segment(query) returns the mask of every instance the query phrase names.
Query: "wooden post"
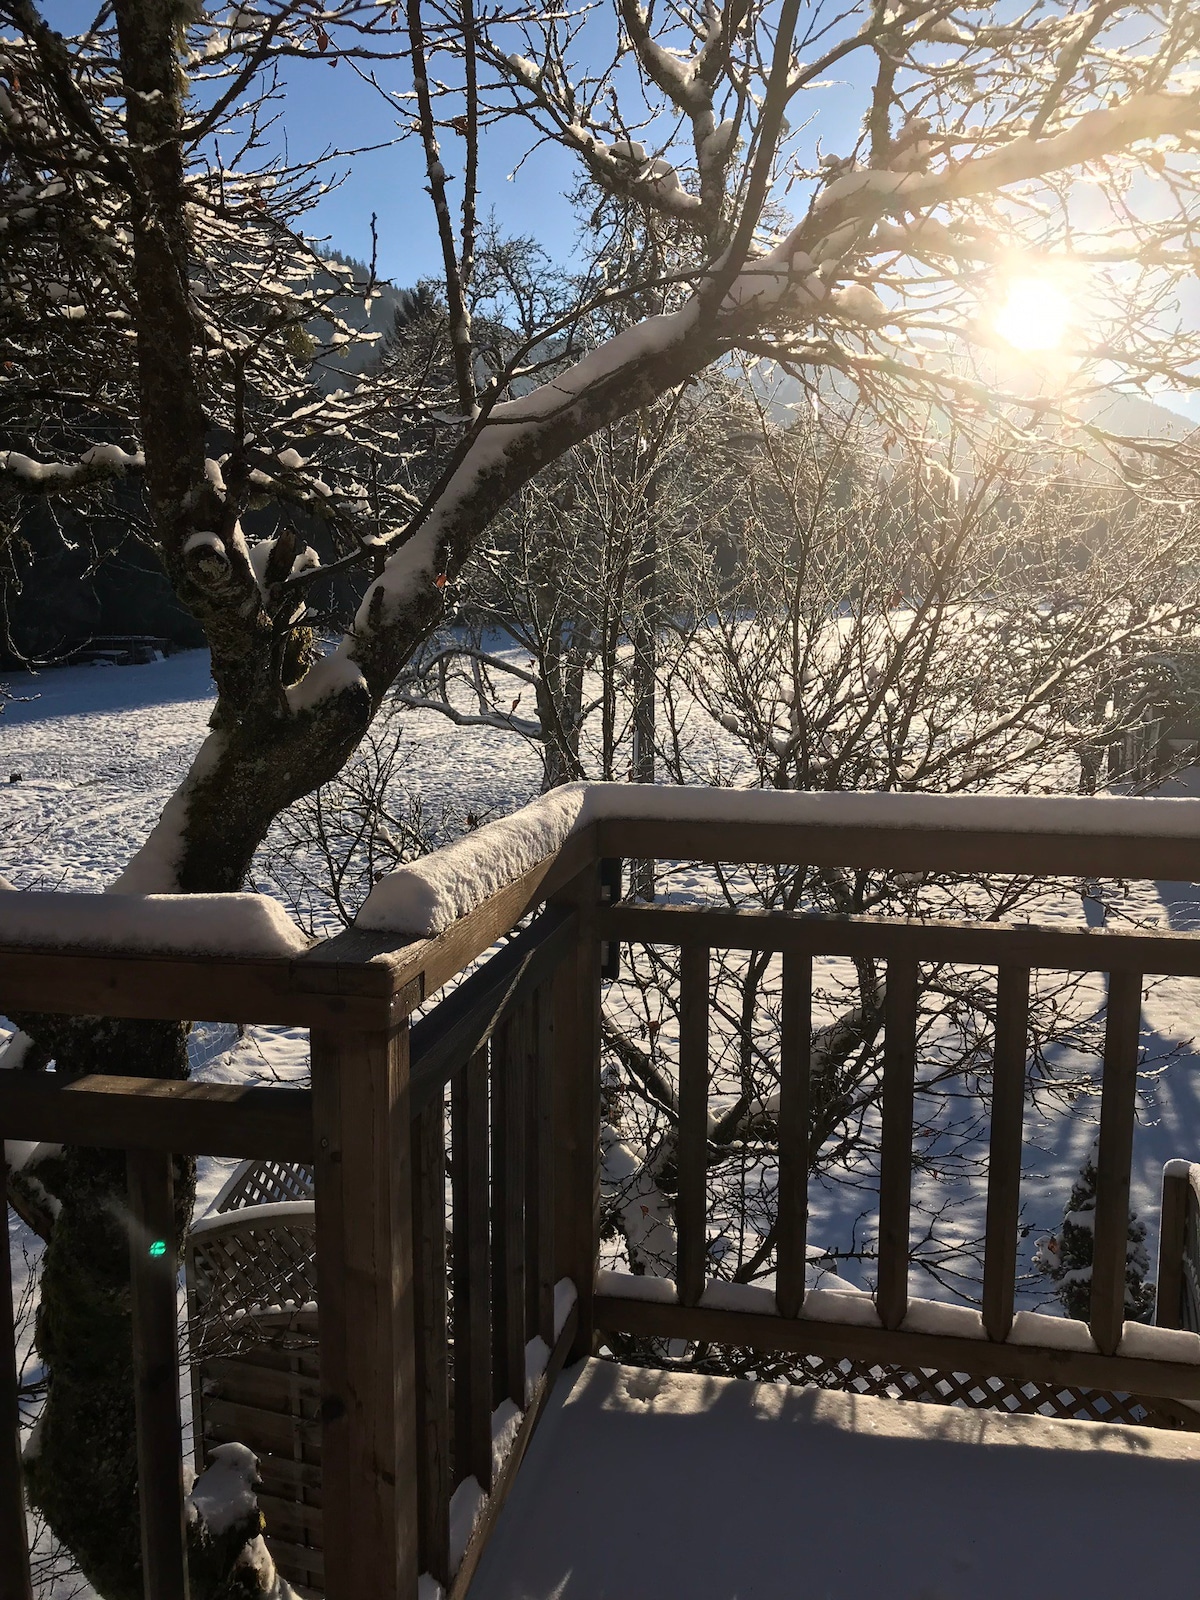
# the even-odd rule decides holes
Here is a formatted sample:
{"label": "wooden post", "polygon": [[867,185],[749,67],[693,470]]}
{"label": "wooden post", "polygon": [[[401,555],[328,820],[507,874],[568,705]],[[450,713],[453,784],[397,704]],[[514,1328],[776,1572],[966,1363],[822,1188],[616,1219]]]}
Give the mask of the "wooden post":
{"label": "wooden post", "polygon": [[1183,1268],[1191,1179],[1187,1162],[1169,1162],[1164,1169],[1162,1183],[1155,1319],[1155,1326],[1179,1329],[1183,1324],[1182,1310],[1183,1294]]}
{"label": "wooden post", "polygon": [[778,1120],[779,1162],[777,1202],[776,1293],[779,1315],[789,1318],[799,1316],[805,1289],[811,1070],[812,957],[785,952],[783,962],[779,1107]]}
{"label": "wooden post", "polygon": [[492,1388],[491,1362],[488,1135],[488,1055],[485,1047],[451,1080],[455,1379],[454,1383],[455,1483],[473,1475],[486,1493],[492,1486],[491,1394]]}
{"label": "wooden post", "polygon": [[1002,1342],[1007,1339],[1013,1321],[1023,1133],[1023,1116],[1029,997],[1029,968],[1003,967],[998,970],[985,1244],[983,1299],[983,1320],[989,1339]]}
{"label": "wooden post", "polygon": [[491,1047],[492,1123],[491,1132],[492,1184],[493,1403],[498,1406],[507,1398],[523,1410],[525,1402],[525,1170],[525,1106],[521,1015],[518,1011],[495,1032]]}
{"label": "wooden post", "polygon": [[911,1173],[917,1008],[917,962],[895,958],[887,963],[880,1183],[879,1254],[876,1307],[884,1329],[897,1329],[907,1314],[910,1235]]}
{"label": "wooden post", "polygon": [[534,1111],[529,1127],[530,1177],[530,1202],[534,1215],[534,1225],[529,1236],[530,1264],[528,1270],[536,1292],[530,1324],[551,1350],[555,1344],[554,1267],[555,1230],[554,1091],[555,1032],[552,990],[545,984],[535,994],[535,1047],[530,1090]]}
{"label": "wooden post", "polygon": [[676,1154],[678,1185],[676,1216],[678,1239],[678,1294],[681,1305],[697,1305],[705,1285],[707,1254],[707,1135],[708,1129],[710,952],[706,946],[682,946],[680,956],[678,1128]]}
{"label": "wooden post", "polygon": [[406,1020],[389,1032],[311,1032],[315,1162],[315,1207],[320,1346],[325,1600],[416,1600],[418,1572],[417,1456],[408,1027]]}
{"label": "wooden post", "polygon": [[171,1155],[156,1151],[130,1150],[127,1154],[133,1362],[143,1583],[146,1600],[188,1600],[189,1591],[182,1472],[182,1438],[179,1392],[178,1268]]}
{"label": "wooden post", "polygon": [[419,1550],[421,1571],[434,1577],[445,1590],[449,1587],[450,1418],[449,1414],[444,1104],[441,1093],[420,1113],[413,1126],[413,1214],[417,1401]]}
{"label": "wooden post", "polygon": [[1114,1355],[1123,1332],[1131,1160],[1136,1108],[1136,1084],[1141,1015],[1141,975],[1122,972],[1109,974],[1097,1172],[1090,1324],[1092,1336],[1101,1354]]}
{"label": "wooden post", "polygon": [[[4,1280],[0,1290],[0,1600],[32,1600],[25,1503],[20,1448],[20,1434],[14,1316],[11,1288],[11,1262],[8,1226],[8,1208],[6,1199],[3,1206],[4,1240],[2,1263]],[[7,1164],[0,1158],[0,1173],[7,1182]],[[0,1136],[0,1157],[3,1152],[3,1140]]]}
{"label": "wooden post", "polygon": [[553,977],[554,1055],[555,1277],[569,1279],[576,1289],[576,1332],[568,1362],[592,1355],[594,1336],[594,1294],[600,1218],[599,1089],[601,978],[595,916],[598,897],[598,864],[593,862],[552,902],[578,909],[578,931],[574,952],[565,957]]}

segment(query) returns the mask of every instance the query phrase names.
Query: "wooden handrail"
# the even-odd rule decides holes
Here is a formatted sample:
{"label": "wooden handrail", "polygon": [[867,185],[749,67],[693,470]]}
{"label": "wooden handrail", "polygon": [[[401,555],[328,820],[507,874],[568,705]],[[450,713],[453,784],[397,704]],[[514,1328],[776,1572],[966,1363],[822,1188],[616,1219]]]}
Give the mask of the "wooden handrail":
{"label": "wooden handrail", "polygon": [[142,1148],[182,1155],[208,1155],[239,1158],[272,1157],[295,1162],[310,1162],[313,1154],[313,1106],[311,1093],[305,1089],[93,1075],[61,1082],[57,1074],[0,1072],[0,1124],[10,1129],[14,1138],[116,1149]]}
{"label": "wooden handrail", "polygon": [[702,945],[710,948],[883,959],[916,957],[922,961],[987,966],[1021,966],[1060,970],[1200,977],[1200,932],[1120,931],[1013,923],[849,916],[756,910],[718,911],[705,908],[620,905],[597,910],[597,926],[600,937],[681,947]]}

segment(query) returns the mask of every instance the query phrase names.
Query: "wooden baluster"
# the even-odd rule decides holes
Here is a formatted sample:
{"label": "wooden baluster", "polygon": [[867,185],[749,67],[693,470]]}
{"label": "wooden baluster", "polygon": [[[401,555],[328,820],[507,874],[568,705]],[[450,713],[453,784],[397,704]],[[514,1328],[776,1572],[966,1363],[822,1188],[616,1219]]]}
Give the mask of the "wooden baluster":
{"label": "wooden baluster", "polygon": [[777,1201],[777,1252],[776,1296],[780,1315],[789,1318],[800,1315],[805,1286],[811,1073],[812,959],[808,956],[786,951],[783,958],[779,1109],[778,1116],[779,1165]]}
{"label": "wooden baluster", "polygon": [[1130,1177],[1136,1106],[1137,1067],[1141,1017],[1142,975],[1115,971],[1109,975],[1097,1174],[1090,1322],[1092,1337],[1102,1354],[1114,1354],[1123,1333]]}
{"label": "wooden baluster", "polygon": [[[8,1223],[8,1208],[6,1200],[3,1205],[4,1249],[0,1262],[3,1268],[4,1283],[0,1288],[0,1600],[32,1600],[25,1503],[20,1448],[20,1428],[14,1318],[11,1288],[11,1266]],[[7,1165],[0,1158],[0,1173],[7,1182]],[[3,1139],[0,1135],[0,1157],[3,1153]]]}
{"label": "wooden baluster", "polygon": [[420,1114],[413,1125],[413,1235],[415,1256],[414,1295],[417,1339],[416,1360],[417,1459],[420,1568],[448,1589],[450,1580],[449,1561],[450,1431],[448,1384],[444,1103],[440,1093]]}
{"label": "wooden baluster", "polygon": [[983,1298],[983,1321],[989,1339],[1002,1343],[1011,1331],[1014,1304],[1023,1132],[1023,1113],[1029,1005],[1029,969],[1005,966],[998,969],[986,1223]]}
{"label": "wooden baluster", "polygon": [[321,1395],[325,1600],[416,1600],[418,1580],[416,1466],[418,1451],[414,1342],[411,1141],[407,1020],[389,1032],[311,1031]]}
{"label": "wooden baluster", "polygon": [[1183,1327],[1183,1270],[1191,1180],[1187,1162],[1169,1162],[1162,1179],[1155,1319],[1155,1326],[1173,1328]]}
{"label": "wooden baluster", "polygon": [[681,1305],[696,1305],[704,1290],[707,1254],[706,1199],[709,1062],[708,1058],[710,957],[707,947],[697,945],[680,948],[678,1135],[677,1152],[678,1192],[676,1214],[678,1241],[678,1292]]}
{"label": "wooden baluster", "polygon": [[887,962],[880,1183],[879,1252],[876,1308],[884,1329],[897,1329],[907,1313],[910,1236],[911,1173],[917,1008],[917,962],[893,957]]}
{"label": "wooden baluster", "polygon": [[598,897],[598,866],[594,862],[555,897],[553,904],[576,909],[578,916],[576,943],[557,968],[552,985],[554,1055],[549,1076],[554,1090],[551,1182],[555,1193],[553,1279],[570,1279],[576,1290],[576,1331],[569,1359],[578,1360],[594,1353],[594,1295],[600,1223],[600,1110],[599,1099],[601,972],[595,920]]}
{"label": "wooden baluster", "polygon": [[538,1180],[539,1146],[539,1085],[537,1067],[537,999],[534,993],[521,1004],[519,1023],[519,1046],[523,1083],[525,1120],[523,1181],[524,1235],[522,1248],[525,1294],[524,1326],[527,1339],[538,1331],[539,1291],[537,1245],[539,1226],[540,1191]]}
{"label": "wooden baluster", "polygon": [[486,1048],[477,1051],[466,1067],[451,1080],[453,1209],[454,1333],[455,1369],[454,1398],[455,1451],[453,1472],[457,1482],[473,1475],[485,1491],[491,1490],[492,1460],[491,1422],[492,1388],[489,1240],[488,1061]]}
{"label": "wooden baluster", "polygon": [[171,1156],[157,1151],[131,1150],[126,1154],[131,1276],[132,1341],[143,1584],[146,1600],[187,1600],[189,1592],[182,1471],[182,1438],[179,1391],[178,1269]]}
{"label": "wooden baluster", "polygon": [[492,1217],[493,1395],[496,1406],[507,1398],[523,1409],[525,1402],[524,1170],[525,1127],[523,1053],[520,1043],[520,1027],[515,1015],[492,1038]]}
{"label": "wooden baluster", "polygon": [[551,991],[545,984],[533,996],[533,1047],[530,1081],[530,1114],[527,1124],[528,1193],[527,1198],[527,1280],[531,1289],[527,1325],[531,1333],[536,1332],[551,1349],[554,1343],[554,1312],[555,1174],[553,1154],[554,1122],[554,1085],[553,1074],[555,1043],[554,1014]]}

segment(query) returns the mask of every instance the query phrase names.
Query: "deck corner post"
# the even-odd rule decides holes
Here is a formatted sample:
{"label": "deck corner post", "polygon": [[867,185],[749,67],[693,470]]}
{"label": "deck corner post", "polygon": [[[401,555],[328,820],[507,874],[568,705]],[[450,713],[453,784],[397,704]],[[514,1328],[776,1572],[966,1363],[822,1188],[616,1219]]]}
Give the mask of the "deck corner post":
{"label": "deck corner post", "polygon": [[569,1278],[576,1288],[577,1331],[568,1362],[592,1355],[595,1331],[594,1298],[600,1215],[600,1129],[599,1084],[601,1029],[601,970],[595,918],[599,895],[599,864],[594,860],[553,899],[554,904],[575,909],[579,915],[574,948],[559,965],[552,987],[555,1196],[554,1280]]}
{"label": "deck corner post", "polygon": [[1155,1318],[1155,1326],[1167,1328],[1182,1328],[1183,1269],[1191,1179],[1189,1171],[1179,1169],[1181,1164],[1172,1162],[1164,1169],[1162,1182]]}
{"label": "deck corner post", "polygon": [[326,1600],[416,1600],[418,1579],[417,1409],[408,1023],[406,1017],[389,1031],[311,1031]]}

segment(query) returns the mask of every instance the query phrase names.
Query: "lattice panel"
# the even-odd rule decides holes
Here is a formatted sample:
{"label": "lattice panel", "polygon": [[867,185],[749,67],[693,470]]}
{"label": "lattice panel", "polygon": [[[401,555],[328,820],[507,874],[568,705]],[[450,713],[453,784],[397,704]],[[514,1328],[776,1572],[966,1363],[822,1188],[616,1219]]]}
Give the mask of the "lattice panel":
{"label": "lattice panel", "polygon": [[272,1160],[243,1162],[222,1190],[214,1206],[216,1212],[222,1214],[244,1207],[290,1201],[312,1200],[314,1196],[314,1171],[308,1166]]}
{"label": "lattice panel", "polygon": [[252,1211],[239,1210],[229,1214],[229,1222],[193,1234],[189,1240],[187,1271],[191,1313],[193,1358],[220,1350],[240,1349],[256,1339],[256,1326],[262,1318],[316,1303],[315,1221],[311,1204],[296,1204],[296,1216],[256,1218]]}
{"label": "lattice panel", "polygon": [[[690,1369],[774,1378],[878,1397],[1076,1420],[1111,1422],[1171,1428],[1200,1429],[1200,1414],[1177,1402],[1065,1385],[928,1369],[912,1371],[897,1367],[806,1355],[766,1358],[759,1352],[729,1350]],[[663,1365],[643,1348],[639,1353],[622,1347],[620,1359],[643,1359],[647,1365]]]}

